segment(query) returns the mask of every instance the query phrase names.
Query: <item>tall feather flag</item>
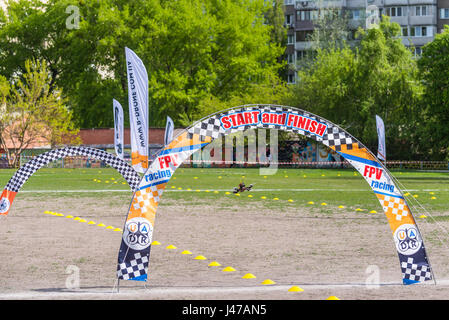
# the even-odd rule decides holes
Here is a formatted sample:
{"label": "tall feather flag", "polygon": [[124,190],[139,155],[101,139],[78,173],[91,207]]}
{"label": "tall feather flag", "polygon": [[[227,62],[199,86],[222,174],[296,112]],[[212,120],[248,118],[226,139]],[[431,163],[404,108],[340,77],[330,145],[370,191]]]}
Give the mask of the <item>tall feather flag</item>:
{"label": "tall feather flag", "polygon": [[165,129],[164,144],[167,145],[173,140],[174,124],[172,119],[168,116],[167,115],[166,127]]}
{"label": "tall feather flag", "polygon": [[127,70],[128,90],[130,125],[131,157],[133,167],[137,172],[144,173],[148,168],[148,75],[145,66],[139,57],[129,48],[125,48]]}
{"label": "tall feather flag", "polygon": [[121,105],[117,100],[113,99],[113,103],[114,125],[114,141],[115,151],[118,157],[123,160],[124,156],[124,120],[123,109]]}
{"label": "tall feather flag", "polygon": [[378,153],[377,157],[382,161],[386,161],[386,155],[385,136],[385,129],[383,120],[377,115],[376,116],[376,122],[378,137]]}

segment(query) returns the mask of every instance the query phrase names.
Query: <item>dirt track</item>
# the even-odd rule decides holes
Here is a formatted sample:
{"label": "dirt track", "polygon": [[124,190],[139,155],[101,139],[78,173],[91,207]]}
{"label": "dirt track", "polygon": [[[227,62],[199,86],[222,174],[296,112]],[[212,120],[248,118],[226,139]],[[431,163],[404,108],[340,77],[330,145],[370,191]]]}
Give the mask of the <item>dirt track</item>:
{"label": "dirt track", "polygon": [[[419,223],[438,284],[402,286],[399,263],[390,231],[383,214],[376,214],[341,212],[330,215],[299,207],[277,212],[260,207],[243,210],[231,207],[217,210],[211,205],[199,203],[188,207],[160,204],[153,239],[162,243],[158,246],[153,246],[150,258],[150,279],[145,287],[141,282],[121,281],[119,294],[115,276],[117,255],[122,233],[70,219],[43,214],[45,209],[121,228],[123,225],[130,195],[124,194],[111,197],[107,203],[123,203],[122,206],[92,205],[97,201],[88,197],[76,198],[65,197],[57,202],[24,195],[17,199],[9,217],[0,219],[0,253],[2,261],[0,268],[0,299],[246,299],[311,299],[322,300],[332,295],[342,299],[449,299],[449,248],[441,244],[436,236],[438,224]],[[79,270],[79,289],[72,287],[70,270]],[[366,282],[373,278],[377,269],[381,285],[375,288],[367,287]],[[303,292],[287,292],[293,284],[304,288]],[[265,278],[275,281],[274,285],[260,285]],[[241,279],[245,273],[253,273],[256,279]],[[221,267],[208,267],[212,260],[220,262]],[[225,266],[232,266],[236,272],[222,272]],[[194,260],[196,255],[204,255],[208,260]],[[177,250],[166,250],[168,244],[176,245]],[[191,250],[192,255],[180,254],[184,250]]]}

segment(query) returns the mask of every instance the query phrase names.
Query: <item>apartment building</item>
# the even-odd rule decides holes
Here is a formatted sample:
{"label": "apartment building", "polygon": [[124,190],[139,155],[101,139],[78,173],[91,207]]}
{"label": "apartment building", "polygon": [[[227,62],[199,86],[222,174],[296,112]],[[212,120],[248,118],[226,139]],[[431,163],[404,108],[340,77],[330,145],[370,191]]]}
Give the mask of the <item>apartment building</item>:
{"label": "apartment building", "polygon": [[[449,0],[325,0],[285,0],[285,24],[287,28],[287,35],[288,39],[286,53],[286,57],[289,64],[288,83],[295,83],[298,63],[311,47],[308,37],[314,30],[314,23],[322,11],[332,9],[339,14],[344,14],[349,19],[348,24],[351,31],[349,34],[353,34],[358,27],[366,28],[369,24],[368,17],[375,15],[380,18],[384,15],[389,16],[392,22],[397,22],[401,27],[403,44],[412,48],[417,55],[421,54],[421,47],[431,41],[437,32],[441,32],[444,24],[449,24]],[[350,36],[347,40],[352,41]]]}

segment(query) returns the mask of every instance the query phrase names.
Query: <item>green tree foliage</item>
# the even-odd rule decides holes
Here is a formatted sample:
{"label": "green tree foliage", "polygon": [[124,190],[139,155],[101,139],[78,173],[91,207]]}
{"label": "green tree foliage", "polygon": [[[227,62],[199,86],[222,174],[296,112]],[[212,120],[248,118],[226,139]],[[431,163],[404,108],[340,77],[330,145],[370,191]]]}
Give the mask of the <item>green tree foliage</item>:
{"label": "green tree foliage", "polygon": [[421,116],[416,123],[419,134],[422,149],[426,151],[423,155],[424,159],[449,160],[449,130],[448,126],[449,120],[449,27],[445,26],[444,30],[441,34],[437,34],[434,40],[423,47],[422,54],[419,64],[423,81],[425,85],[425,89],[422,106],[422,112]]}
{"label": "green tree foliage", "polygon": [[402,43],[399,37],[400,31],[399,25],[390,22],[385,16],[379,27],[364,31],[360,30],[360,45],[353,49],[346,46],[340,48],[318,49],[313,65],[307,69],[301,69],[298,73],[299,81],[294,88],[292,104],[320,115],[340,125],[353,135],[362,141],[372,150],[377,150],[377,136],[375,120],[376,114],[383,118],[386,127],[387,147],[387,159],[405,159],[411,156],[416,147],[412,138],[414,131],[413,116],[420,99],[423,89],[418,79],[418,69],[411,53]]}
{"label": "green tree foliage", "polygon": [[[266,23],[268,12],[270,17],[277,17],[270,3],[260,0],[180,0],[176,1],[156,0],[47,0],[20,0],[9,4],[7,21],[0,29],[0,74],[9,78],[17,72],[23,72],[25,59],[46,59],[51,76],[50,89],[60,86],[67,97],[78,124],[83,127],[113,126],[112,98],[119,100],[123,105],[127,105],[127,82],[124,47],[130,47],[143,61],[149,74],[150,126],[163,126],[167,115],[171,116],[176,125],[196,119],[199,112],[198,107],[204,99],[226,101],[239,92],[244,92],[250,84],[265,86],[278,83],[277,75],[281,64],[277,59],[283,52],[283,47],[277,42],[274,27]],[[74,5],[78,11],[71,11],[69,5]]]}
{"label": "green tree foliage", "polygon": [[51,90],[49,84],[50,76],[45,63],[28,60],[25,63],[25,73],[15,77],[10,85],[0,78],[0,147],[5,150],[10,166],[17,167],[20,154],[34,143],[38,141],[48,143],[54,146],[77,143],[78,139],[77,135],[78,131],[73,124],[71,112],[67,109],[64,99],[62,99],[60,90],[56,87]]}

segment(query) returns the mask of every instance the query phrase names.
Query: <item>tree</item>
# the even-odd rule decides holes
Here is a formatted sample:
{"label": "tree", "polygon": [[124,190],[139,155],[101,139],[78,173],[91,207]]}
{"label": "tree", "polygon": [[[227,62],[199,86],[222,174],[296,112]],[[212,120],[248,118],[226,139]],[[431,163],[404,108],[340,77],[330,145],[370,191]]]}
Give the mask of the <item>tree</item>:
{"label": "tree", "polygon": [[448,130],[449,117],[449,27],[445,26],[444,30],[441,34],[436,34],[435,39],[424,46],[422,50],[422,55],[418,63],[425,86],[422,107],[422,113],[417,123],[420,123],[419,130],[419,136],[422,148],[427,151],[423,155],[426,159],[441,160],[449,160],[449,128]]}
{"label": "tree", "polygon": [[[273,12],[272,4],[263,0],[182,0],[175,1],[156,0],[22,0],[8,3],[9,15],[2,26],[0,20],[0,74],[10,79],[16,72],[23,72],[25,59],[46,59],[50,73],[50,91],[57,87],[62,89],[74,114],[76,122],[82,127],[113,126],[111,107],[113,97],[126,105],[127,100],[127,85],[124,47],[130,47],[143,61],[149,74],[150,126],[164,126],[167,114],[180,126],[182,119],[191,122],[196,119],[200,102],[213,96],[221,101],[225,101],[253,84],[266,85],[279,82],[274,79],[282,65],[278,60],[285,49],[277,41],[279,29],[267,24],[267,17],[279,17],[279,7]],[[79,9],[79,25],[72,29],[67,27],[66,20],[71,17],[66,11],[70,4]]]}
{"label": "tree", "polygon": [[340,125],[366,144],[369,149],[377,150],[377,135],[375,121],[376,114],[382,117],[386,126],[386,141],[388,150],[387,159],[404,159],[412,157],[418,147],[415,138],[415,124],[413,120],[421,98],[423,87],[419,80],[417,64],[410,51],[403,45],[399,36],[401,27],[395,23],[390,23],[388,17],[384,17],[378,28],[363,30],[359,29],[360,37],[360,45],[351,49],[348,45],[341,48],[318,49],[316,58],[310,68],[302,69],[298,72],[299,81],[293,89],[294,98],[292,104],[303,108],[320,115]]}
{"label": "tree", "polygon": [[21,152],[35,142],[45,142],[55,146],[63,144],[71,144],[79,142],[77,135],[78,131],[73,125],[71,112],[68,111],[65,105],[65,100],[61,98],[61,92],[57,87],[50,91],[49,81],[50,76],[45,63],[27,60],[25,64],[25,73],[16,77],[10,86],[3,84],[0,78],[0,97],[3,101],[0,117],[0,144],[6,153],[9,165],[17,168]]}

